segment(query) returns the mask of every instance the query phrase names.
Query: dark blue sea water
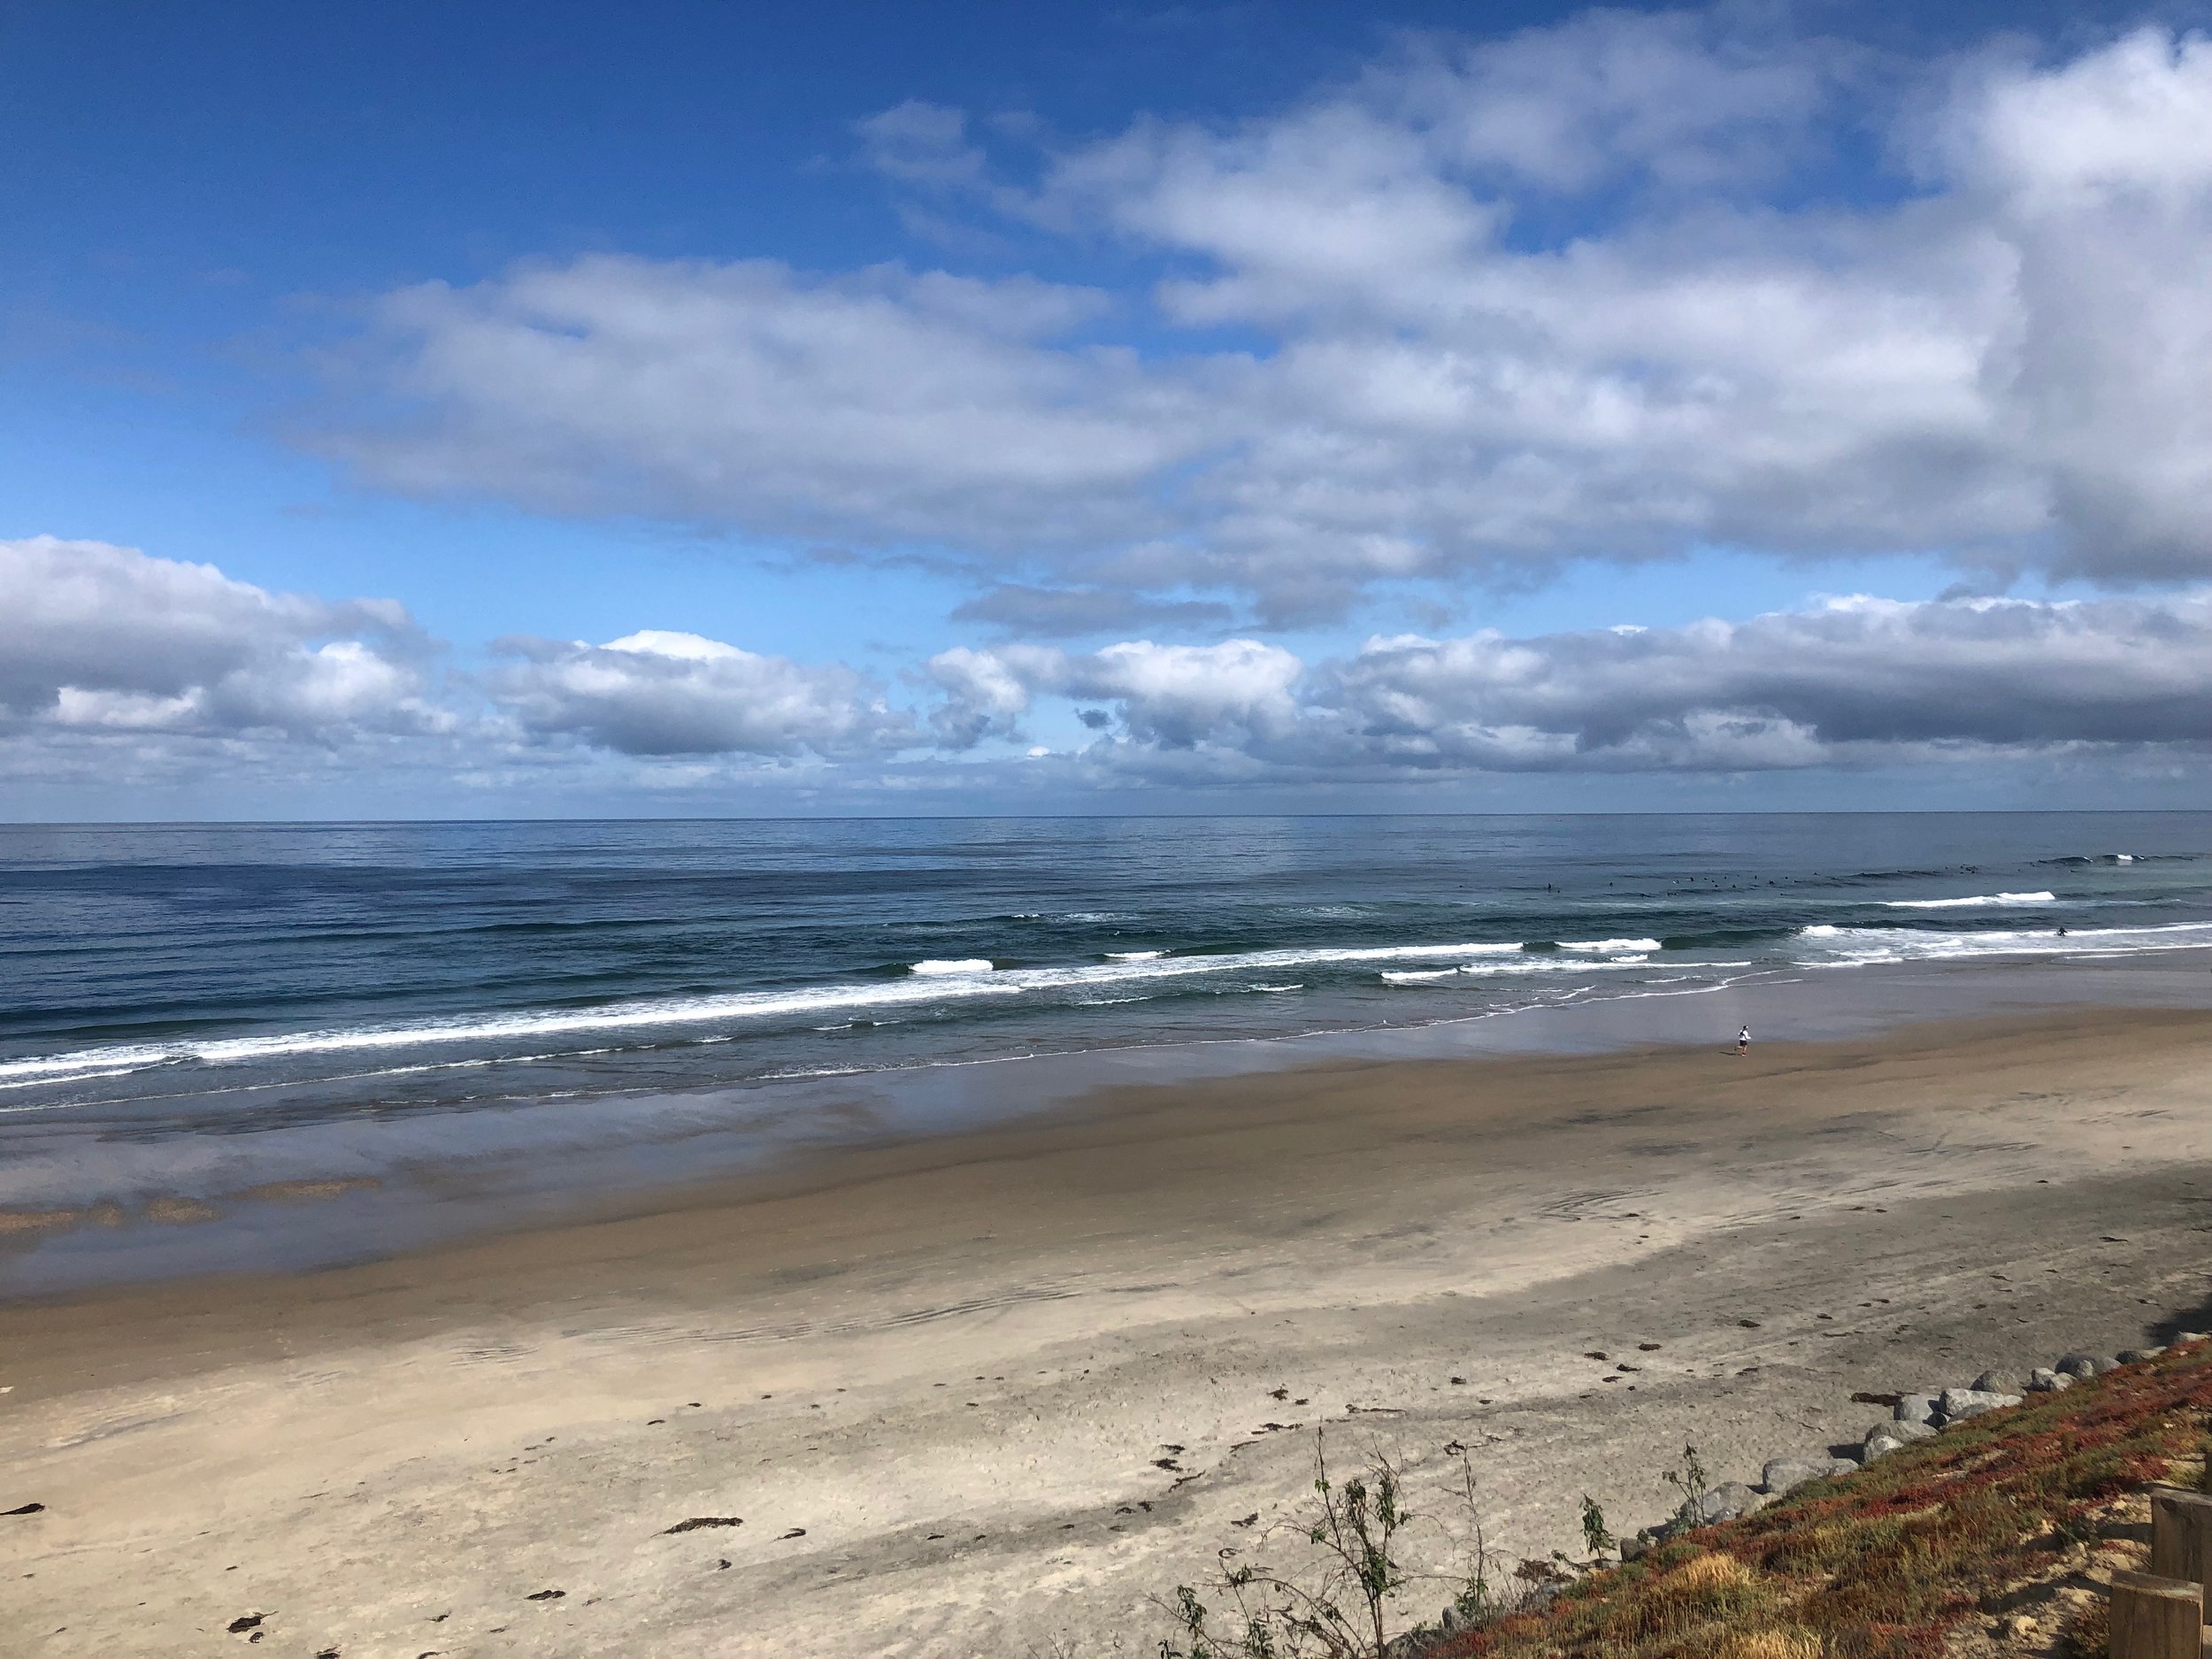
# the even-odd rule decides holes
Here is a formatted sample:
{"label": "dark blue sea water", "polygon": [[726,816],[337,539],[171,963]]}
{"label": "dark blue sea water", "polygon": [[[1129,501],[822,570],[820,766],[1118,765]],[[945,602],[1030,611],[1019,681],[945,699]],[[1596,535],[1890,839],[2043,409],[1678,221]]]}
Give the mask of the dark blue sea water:
{"label": "dark blue sea water", "polygon": [[668,1101],[761,1092],[769,1079],[861,1079],[1014,1056],[1517,1017],[1533,1010],[1707,992],[1717,1036],[1744,985],[1879,973],[1901,964],[1979,964],[1993,975],[2058,963],[2144,963],[2212,945],[2212,818],[2202,813],[676,822],[0,828],[0,1207],[179,1188],[214,1194],[335,1156],[378,1179],[471,1144],[466,1125],[589,1124],[596,1141],[666,1115]]}
{"label": "dark blue sea water", "polygon": [[1970,815],[536,823],[0,829],[0,1115],[159,1098],[214,1123],[275,1111],[401,1111],[558,1092],[644,1090],[1139,1041],[1450,1019],[1496,1009],[1689,987],[1786,965],[1833,969],[1902,960],[2138,954],[2212,943],[2212,822],[2200,815]]}

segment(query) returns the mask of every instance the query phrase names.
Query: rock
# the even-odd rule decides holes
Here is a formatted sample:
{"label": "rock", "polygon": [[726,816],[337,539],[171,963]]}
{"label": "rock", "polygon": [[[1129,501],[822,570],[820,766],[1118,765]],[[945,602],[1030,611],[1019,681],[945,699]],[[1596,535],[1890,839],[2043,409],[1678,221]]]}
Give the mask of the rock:
{"label": "rock", "polygon": [[1930,1424],[1934,1415],[1935,1403],[1934,1397],[1924,1394],[1907,1394],[1900,1395],[1893,1409],[1893,1417],[1898,1422]]}
{"label": "rock", "polygon": [[1935,1430],[1930,1424],[1904,1422],[1893,1422],[1882,1426],[1878,1432],[1906,1443],[1934,1437]]}
{"label": "rock", "polygon": [[1646,1528],[1632,1537],[1620,1540],[1620,1554],[1624,1563],[1636,1561],[1649,1552],[1655,1547],[1655,1540],[1649,1530]]}
{"label": "rock", "polygon": [[1711,1524],[1735,1519],[1763,1506],[1763,1496],[1743,1483],[1731,1481],[1720,1484],[1703,1494],[1698,1502],[1696,1512],[1701,1524]]}
{"label": "rock", "polygon": [[2002,1380],[1994,1371],[1984,1371],[1970,1386],[1975,1392],[2000,1393],[2007,1392]]}
{"label": "rock", "polygon": [[1860,1465],[1850,1458],[1816,1455],[1770,1459],[1763,1469],[1762,1489],[1771,1500],[1815,1480],[1855,1473]]}
{"label": "rock", "polygon": [[2157,1357],[2166,1351],[2162,1346],[2146,1348],[2132,1348],[2121,1351],[2116,1357],[2120,1364],[2131,1364],[2144,1363]]}
{"label": "rock", "polygon": [[2212,1335],[2205,1333],[2190,1331],[2177,1332],[2172,1340],[2175,1345],[2192,1344],[2212,1340]]}
{"label": "rock", "polygon": [[2045,1368],[2037,1368],[2031,1373],[2027,1386],[2030,1393],[2057,1392],[2071,1386],[2076,1379],[2070,1375]]}
{"label": "rock", "polygon": [[1770,1460],[1763,1467],[1762,1487],[1770,1496],[1780,1496],[1810,1482],[1829,1476],[1829,1458],[1784,1457]]}
{"label": "rock", "polygon": [[1939,1398],[1938,1408],[1946,1426],[1993,1409],[2021,1403],[2021,1396],[2002,1392],[1974,1389],[1946,1389]]}
{"label": "rock", "polygon": [[1870,1432],[1863,1445],[1863,1461],[1870,1463],[1893,1451],[1901,1449],[1907,1442],[1897,1438],[1885,1426]]}
{"label": "rock", "polygon": [[2061,1373],[2080,1379],[2093,1378],[2116,1368],[2116,1362],[2107,1357],[2080,1353],[2069,1353],[2059,1360],[2053,1369]]}

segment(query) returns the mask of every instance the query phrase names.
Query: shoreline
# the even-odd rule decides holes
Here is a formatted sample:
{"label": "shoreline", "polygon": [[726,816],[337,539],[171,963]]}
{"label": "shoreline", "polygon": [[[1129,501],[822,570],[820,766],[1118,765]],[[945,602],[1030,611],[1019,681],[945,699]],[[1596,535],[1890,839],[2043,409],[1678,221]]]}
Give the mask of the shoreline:
{"label": "shoreline", "polygon": [[1751,1024],[1760,1050],[1777,1041],[1871,1040],[1929,1024],[2073,1009],[2212,1009],[2211,952],[2192,949],[2157,958],[1875,964],[1842,973],[1762,972],[1716,987],[1598,997],[1412,1025],[1333,1028],[1271,1037],[1187,1038],[740,1084],[678,1094],[605,1094],[489,1103],[446,1113],[365,1117],[301,1127],[280,1122],[238,1133],[146,1136],[100,1114],[19,1122],[12,1176],[0,1185],[0,1303],[121,1284],[349,1265],[665,1207],[697,1186],[824,1168],[867,1149],[1082,1113],[1094,1099],[1155,1087],[1205,1087],[1344,1064],[1491,1064],[1522,1058],[1694,1051]]}
{"label": "shoreline", "polygon": [[[1368,1063],[1108,1091],[1074,1110],[843,1153],[816,1166],[698,1187],[648,1210],[301,1275],[184,1280],[0,1307],[0,1506],[46,1504],[5,1535],[26,1570],[0,1595],[54,1655],[219,1652],[228,1619],[261,1611],[287,1647],[615,1655],[663,1643],[741,1654],[1013,1655],[1065,1639],[1082,1655],[1148,1652],[1145,1599],[1199,1571],[1246,1515],[1277,1515],[1310,1479],[1310,1432],[1387,1434],[1425,1479],[1448,1440],[1476,1447],[1494,1533],[1528,1555],[1572,1541],[1574,1494],[1589,1490],[1626,1529],[1663,1511],[1658,1470],[1692,1437],[1723,1479],[1872,1421],[1850,1393],[1956,1380],[2082,1344],[2128,1347],[2207,1300],[2212,1153],[2212,1022],[2190,1010],[2075,1010],[1761,1047]],[[1586,1355],[1633,1350],[1641,1372],[1614,1373]],[[743,1524],[666,1535],[701,1515]]]}

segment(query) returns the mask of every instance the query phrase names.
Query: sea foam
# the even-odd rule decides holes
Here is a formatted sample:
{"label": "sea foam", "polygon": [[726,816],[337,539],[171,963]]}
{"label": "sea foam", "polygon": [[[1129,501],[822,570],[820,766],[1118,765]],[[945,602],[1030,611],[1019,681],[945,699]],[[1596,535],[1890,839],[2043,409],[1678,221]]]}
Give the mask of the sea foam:
{"label": "sea foam", "polygon": [[2057,902],[2055,895],[2048,891],[2003,893],[1949,898],[1881,902],[1885,908],[1923,910],[2036,905]]}

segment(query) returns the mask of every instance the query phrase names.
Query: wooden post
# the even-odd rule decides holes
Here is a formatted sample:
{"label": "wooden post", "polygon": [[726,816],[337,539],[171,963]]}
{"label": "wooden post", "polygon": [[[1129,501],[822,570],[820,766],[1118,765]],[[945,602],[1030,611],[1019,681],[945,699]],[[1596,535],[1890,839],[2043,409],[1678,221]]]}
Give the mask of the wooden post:
{"label": "wooden post", "polygon": [[2212,1575],[2212,1494],[2177,1488],[2154,1487],[2150,1494],[2153,1524],[2150,1571],[2153,1575],[2203,1586]]}
{"label": "wooden post", "polygon": [[2200,1585],[2144,1573],[2116,1570],[2112,1577],[2109,1659],[2200,1659],[2202,1588]]}

